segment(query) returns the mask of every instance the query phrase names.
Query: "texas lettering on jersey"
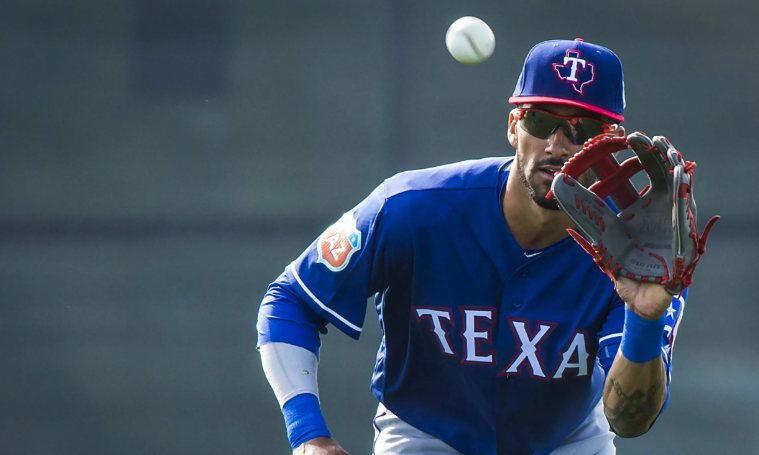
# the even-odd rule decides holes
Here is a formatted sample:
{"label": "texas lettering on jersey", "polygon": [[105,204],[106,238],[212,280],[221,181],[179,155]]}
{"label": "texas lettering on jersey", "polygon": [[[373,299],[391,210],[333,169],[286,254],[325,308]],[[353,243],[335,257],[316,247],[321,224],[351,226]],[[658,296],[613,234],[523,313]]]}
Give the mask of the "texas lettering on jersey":
{"label": "texas lettering on jersey", "polygon": [[[527,374],[531,377],[543,379],[566,379],[565,372],[570,369],[574,371],[573,377],[587,376],[592,369],[594,356],[588,354],[589,342],[588,335],[585,331],[575,330],[565,348],[555,360],[541,354],[541,344],[546,341],[557,324],[542,321],[538,322],[520,318],[508,317],[509,327],[513,333],[516,349],[507,365],[498,374],[507,376]],[[438,343],[443,355],[459,357],[461,363],[491,365],[496,364],[497,355],[509,355],[493,348],[492,329],[495,317],[495,309],[478,307],[460,307],[464,327],[459,328],[455,327],[451,309],[426,307],[412,307],[417,323],[427,324]],[[454,348],[451,334],[460,333],[461,342]],[[546,365],[551,366],[552,370],[547,370]]]}

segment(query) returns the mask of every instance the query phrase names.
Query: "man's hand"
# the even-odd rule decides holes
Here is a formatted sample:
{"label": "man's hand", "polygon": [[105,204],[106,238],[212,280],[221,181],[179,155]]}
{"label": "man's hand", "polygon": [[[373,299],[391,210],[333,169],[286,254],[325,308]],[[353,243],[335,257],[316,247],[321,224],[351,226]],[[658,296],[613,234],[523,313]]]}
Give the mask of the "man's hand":
{"label": "man's hand", "polygon": [[320,438],[315,438],[304,443],[293,451],[293,455],[349,455],[334,439],[325,437],[318,437]]}
{"label": "man's hand", "polygon": [[672,300],[672,296],[665,289],[663,285],[652,283],[646,283],[620,276],[617,280],[617,292],[631,310],[643,318],[650,320],[656,320],[660,318],[669,306]]}

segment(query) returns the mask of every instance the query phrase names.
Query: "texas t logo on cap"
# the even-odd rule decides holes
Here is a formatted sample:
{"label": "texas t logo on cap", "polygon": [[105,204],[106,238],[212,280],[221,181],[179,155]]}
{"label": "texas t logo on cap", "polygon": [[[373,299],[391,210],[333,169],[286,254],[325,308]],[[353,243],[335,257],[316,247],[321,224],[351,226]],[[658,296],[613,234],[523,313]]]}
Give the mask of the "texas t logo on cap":
{"label": "texas t logo on cap", "polygon": [[621,61],[612,51],[605,47],[590,43],[578,38],[574,40],[554,40],[541,42],[532,48],[526,58],[517,84],[509,102],[515,104],[525,104],[546,103],[570,105],[580,107],[602,115],[618,122],[624,120],[623,112],[625,107],[624,86],[624,79]]}
{"label": "texas t logo on cap", "polygon": [[595,65],[585,60],[580,58],[581,51],[568,49],[562,63],[553,63],[553,68],[560,80],[564,80],[571,84],[574,90],[583,96],[583,89],[585,85],[589,84],[595,80]]}

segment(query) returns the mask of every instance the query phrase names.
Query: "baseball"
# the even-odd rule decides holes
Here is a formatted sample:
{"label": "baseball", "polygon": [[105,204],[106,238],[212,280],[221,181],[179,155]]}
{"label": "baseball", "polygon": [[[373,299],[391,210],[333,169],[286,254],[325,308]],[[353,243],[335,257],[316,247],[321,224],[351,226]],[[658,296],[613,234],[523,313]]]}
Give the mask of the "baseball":
{"label": "baseball", "polygon": [[464,64],[473,64],[482,62],[491,56],[495,47],[495,38],[493,32],[485,22],[478,18],[470,16],[465,16],[452,23],[446,34],[446,45],[451,55],[458,61]]}

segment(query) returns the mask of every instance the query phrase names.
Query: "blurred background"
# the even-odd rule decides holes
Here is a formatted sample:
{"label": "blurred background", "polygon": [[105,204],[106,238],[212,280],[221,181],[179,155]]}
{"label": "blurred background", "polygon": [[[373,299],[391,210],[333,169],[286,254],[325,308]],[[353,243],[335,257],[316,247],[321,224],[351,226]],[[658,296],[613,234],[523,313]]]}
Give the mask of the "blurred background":
{"label": "blurred background", "polygon": [[[618,440],[619,454],[759,454],[759,339],[757,298],[749,275],[759,254],[759,212],[754,196],[759,61],[756,30],[757,3],[737,0],[673,2],[634,0],[623,2],[395,0],[372,1],[226,0],[23,0],[0,5],[0,454],[290,454],[280,410],[259,366],[254,321],[267,284],[327,226],[395,172],[467,159],[514,153],[506,139],[507,103],[528,50],[540,40],[579,37],[611,48],[623,59],[627,92],[626,128],[667,135],[688,159],[697,161],[696,192],[702,224],[712,215],[721,214],[698,271],[676,346],[670,406],[649,434],[634,440]],[[333,328],[325,338],[319,375],[323,408],[334,437],[352,454],[370,454],[375,401],[368,387],[380,331],[370,310],[362,339],[356,343]],[[449,23],[464,15],[479,16],[493,28],[497,43],[493,57],[482,65],[464,66],[449,57],[443,41]]]}

